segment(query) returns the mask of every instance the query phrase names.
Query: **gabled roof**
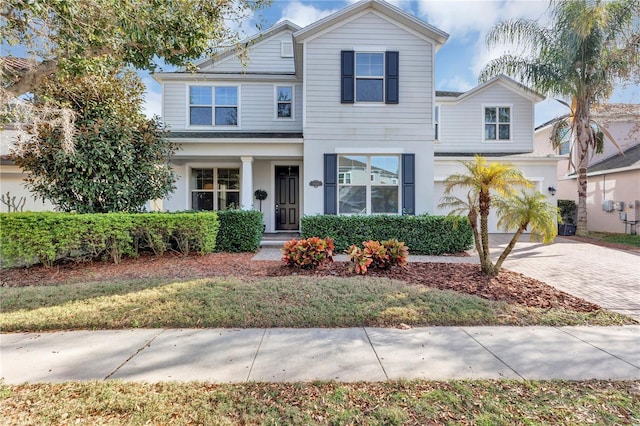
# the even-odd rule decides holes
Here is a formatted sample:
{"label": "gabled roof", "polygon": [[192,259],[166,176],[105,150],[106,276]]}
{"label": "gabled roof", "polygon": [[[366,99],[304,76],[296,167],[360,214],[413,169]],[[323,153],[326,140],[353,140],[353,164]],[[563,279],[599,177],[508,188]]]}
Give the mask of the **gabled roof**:
{"label": "gabled roof", "polygon": [[336,12],[294,33],[294,38],[298,43],[311,38],[333,26],[350,18],[368,9],[374,10],[402,24],[416,32],[436,42],[436,50],[448,40],[449,35],[443,31],[407,13],[401,9],[382,0],[363,0]]}
{"label": "gabled roof", "polygon": [[498,84],[502,85],[515,92],[529,99],[533,102],[539,102],[545,99],[545,97],[522,84],[505,75],[498,75],[466,92],[460,94],[456,96],[457,92],[436,92],[436,96],[441,98],[440,101],[445,101],[458,102],[484,90],[491,86]]}
{"label": "gabled roof", "polygon": [[[239,46],[250,47],[267,39],[283,31],[288,30],[294,33],[302,28],[286,19],[275,24],[265,31],[256,34],[239,42]],[[238,54],[238,49],[237,45],[232,47],[228,47],[211,57],[205,58],[194,63],[199,68],[204,68],[233,55]]]}

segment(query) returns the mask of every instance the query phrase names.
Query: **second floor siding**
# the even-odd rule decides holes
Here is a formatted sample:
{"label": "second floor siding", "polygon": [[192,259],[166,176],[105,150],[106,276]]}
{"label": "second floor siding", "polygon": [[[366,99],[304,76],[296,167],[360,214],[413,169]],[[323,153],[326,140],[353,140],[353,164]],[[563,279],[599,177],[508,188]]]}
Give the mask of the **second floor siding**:
{"label": "second floor siding", "polygon": [[253,46],[249,48],[246,59],[243,63],[238,56],[234,55],[229,56],[215,63],[210,67],[203,69],[206,71],[221,72],[244,73],[286,73],[293,74],[295,71],[293,52],[292,31],[283,31],[270,37],[260,38],[256,39]]}
{"label": "second floor siding", "polygon": [[[434,152],[464,153],[473,152],[478,153],[501,152],[531,152],[534,146],[532,130],[534,126],[534,103],[529,99],[500,84],[492,84],[479,92],[455,102],[439,102],[438,140]],[[489,138],[487,138],[485,127],[494,127],[489,132]],[[502,112],[503,118],[493,119],[494,111],[497,116]],[[498,135],[500,126],[503,130],[503,136]]]}
{"label": "second floor siding", "polygon": [[[236,81],[213,81],[205,83],[200,81],[191,83],[181,82],[165,82],[163,91],[164,121],[173,131],[217,131],[268,132],[302,132],[302,84],[295,82],[247,82],[240,79]],[[238,98],[237,107],[237,125],[232,126],[200,125],[190,125],[189,86],[220,87],[237,87]],[[279,87],[290,87],[294,90],[291,102],[292,118],[277,118],[277,91]]]}
{"label": "second floor siding", "polygon": [[[403,28],[372,12],[368,12],[306,42],[304,72],[306,100],[305,138],[320,139],[335,139],[348,137],[352,141],[389,140],[416,140],[433,139],[432,133],[427,131],[431,126],[433,87],[433,44]],[[397,104],[388,104],[384,102],[367,102],[341,103],[341,51],[353,51],[355,55],[362,53],[372,53],[399,52],[399,100]],[[358,66],[356,57],[356,71]]]}

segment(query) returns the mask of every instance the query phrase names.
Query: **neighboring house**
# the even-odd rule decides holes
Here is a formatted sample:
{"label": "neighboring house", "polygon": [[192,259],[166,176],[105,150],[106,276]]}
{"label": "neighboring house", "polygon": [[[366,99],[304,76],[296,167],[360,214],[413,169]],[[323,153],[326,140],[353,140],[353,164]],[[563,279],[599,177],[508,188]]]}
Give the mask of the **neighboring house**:
{"label": "neighboring house", "polygon": [[[640,203],[640,104],[605,104],[593,108],[593,119],[610,133],[618,147],[606,137],[602,153],[593,155],[590,159],[588,169],[587,203],[588,225],[589,230],[607,232],[628,233],[635,229],[630,222],[635,222],[640,215],[638,207]],[[557,166],[557,198],[577,201],[577,184],[575,171],[569,159],[571,142],[567,131],[564,143],[555,151],[549,139],[555,119],[536,128],[535,133],[536,152],[561,155],[561,159]]]}
{"label": "neighboring house", "polygon": [[299,229],[300,216],[320,214],[406,214],[443,213],[436,208],[443,193],[442,181],[450,174],[464,171],[459,160],[471,160],[476,152],[492,160],[513,162],[548,196],[547,188],[556,185],[556,156],[533,154],[534,104],[544,98],[503,75],[464,93],[436,92],[434,85],[435,54],[449,35],[382,0],[366,0],[354,4],[302,29],[286,20],[243,43],[249,48],[246,63],[231,49],[196,64],[198,70],[158,73],[153,76],[163,87],[162,117],[171,130],[170,139],[183,147],[171,161],[179,177],[175,193],[163,201],[163,210],[221,209],[234,205],[248,210],[257,206],[253,191],[264,188],[270,195],[262,204],[267,232]]}
{"label": "neighboring house", "polygon": [[[11,161],[8,157],[9,152],[18,134],[17,127],[13,124],[7,124],[0,127],[0,195],[5,200],[15,198],[15,203],[19,203],[22,211],[49,211],[53,210],[53,205],[49,202],[36,197],[25,188],[25,175],[20,168]],[[5,202],[0,202],[0,212],[6,212],[10,209]]]}

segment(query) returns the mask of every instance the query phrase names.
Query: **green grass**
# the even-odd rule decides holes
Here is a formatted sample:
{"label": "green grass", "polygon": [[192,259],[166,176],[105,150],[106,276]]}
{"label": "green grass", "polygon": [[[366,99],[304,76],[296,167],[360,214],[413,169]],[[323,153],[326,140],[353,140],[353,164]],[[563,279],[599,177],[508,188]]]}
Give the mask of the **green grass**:
{"label": "green grass", "polygon": [[342,384],[331,382],[266,384],[262,383],[229,384],[187,383],[128,383],[117,381],[51,384],[0,385],[0,416],[3,424],[76,424],[179,425],[196,424],[219,425],[336,425],[349,424],[372,425],[428,424],[521,425],[636,424],[640,423],[640,384],[636,381],[477,381],[428,382],[424,381]]}
{"label": "green grass", "polygon": [[635,235],[612,233],[599,232],[589,231],[589,238],[590,238],[606,242],[627,245],[633,247],[640,248],[640,235]]}
{"label": "green grass", "polygon": [[451,291],[442,291],[382,278],[362,277],[343,278],[333,277],[296,277],[270,278],[249,282],[233,278],[214,278],[168,283],[158,280],[95,283],[29,287],[0,287],[0,329],[6,332],[85,329],[242,327],[325,327],[396,326],[402,323],[417,326],[458,325],[613,325],[634,323],[630,318],[603,310],[593,313],[581,313],[556,309],[545,310],[492,301]]}

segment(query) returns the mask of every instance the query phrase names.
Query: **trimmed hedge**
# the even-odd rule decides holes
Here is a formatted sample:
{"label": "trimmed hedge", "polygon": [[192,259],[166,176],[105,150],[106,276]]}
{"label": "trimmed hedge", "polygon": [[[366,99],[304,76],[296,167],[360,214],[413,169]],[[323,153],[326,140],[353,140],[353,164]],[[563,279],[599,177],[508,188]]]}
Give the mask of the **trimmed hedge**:
{"label": "trimmed hedge", "polygon": [[129,213],[83,214],[43,212],[28,212],[26,213],[0,213],[0,254],[4,267],[39,262],[50,267],[57,259],[90,260],[101,257],[109,258],[117,264],[124,256],[137,257],[142,250],[149,250],[159,256],[171,248],[186,255],[195,250],[201,254],[214,252],[219,225],[216,212],[174,213]]}
{"label": "trimmed hedge", "polygon": [[316,216],[306,216],[301,219],[301,234],[304,239],[312,236],[325,237],[330,237],[334,240],[336,252],[341,252],[347,249],[352,244],[360,245],[365,241],[374,240],[381,241],[395,239],[405,243],[411,254],[420,255],[433,255],[452,254],[467,250],[473,247],[473,236],[471,228],[466,218],[442,216],[418,215],[419,216],[406,215],[402,216],[388,215],[363,216],[359,215],[349,216],[320,215]]}
{"label": "trimmed hedge", "polygon": [[220,224],[216,245],[216,251],[221,252],[255,252],[259,250],[261,240],[263,231],[263,213],[254,210],[248,211],[231,209],[218,212],[218,217]]}

